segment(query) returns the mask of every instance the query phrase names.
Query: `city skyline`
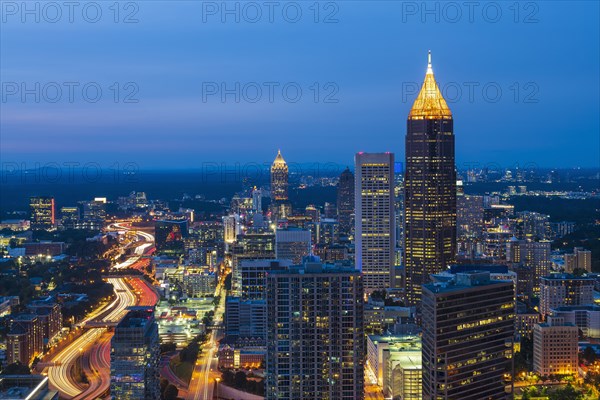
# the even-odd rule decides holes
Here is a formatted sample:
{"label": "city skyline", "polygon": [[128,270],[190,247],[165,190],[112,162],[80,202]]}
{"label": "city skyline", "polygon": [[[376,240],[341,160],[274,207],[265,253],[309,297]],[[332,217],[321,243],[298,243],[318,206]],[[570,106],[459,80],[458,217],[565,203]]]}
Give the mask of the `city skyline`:
{"label": "city skyline", "polygon": [[[476,11],[470,23],[468,10],[461,10],[461,17],[454,23],[445,7],[431,14],[413,13],[406,4],[370,3],[368,8],[356,2],[339,4],[336,9],[322,9],[316,24],[307,5],[303,12],[305,18],[295,24],[282,19],[250,23],[241,18],[239,23],[213,15],[194,2],[179,2],[164,11],[159,2],[140,4],[133,24],[113,23],[111,10],[103,10],[104,19],[95,25],[77,18],[74,23],[21,22],[20,15],[4,14],[0,69],[3,83],[1,155],[3,162],[24,162],[31,166],[38,162],[135,162],[143,169],[161,168],[172,169],[198,166],[198,161],[217,162],[232,160],[243,163],[271,159],[273,150],[280,147],[288,160],[312,161],[324,160],[350,166],[354,152],[394,152],[399,160],[403,158],[404,119],[418,90],[423,69],[421,61],[431,49],[441,87],[460,122],[456,124],[457,164],[498,162],[502,167],[532,163],[541,167],[598,167],[598,92],[577,88],[598,88],[598,53],[598,26],[590,20],[598,13],[598,4],[552,8],[537,2],[534,9],[519,8],[519,13],[498,2],[502,17],[497,21]],[[294,103],[280,97],[250,103],[249,93],[228,96],[223,103],[220,93],[210,95],[214,83],[231,87],[258,84],[266,97],[264,82],[295,83],[303,90],[302,100]],[[75,91],[75,102],[69,103],[65,82],[97,83],[104,95],[96,104],[83,99],[80,90]],[[29,94],[23,103],[20,83],[29,90],[40,82],[39,103]],[[63,87],[63,99],[52,104],[52,86],[44,88],[50,81]],[[40,56],[50,62],[44,69],[33,66]],[[505,37],[504,44],[489,46],[497,37]],[[498,87],[503,92],[497,102],[493,92]],[[157,32],[153,24],[171,27]],[[112,100],[116,90],[120,95],[117,104]],[[333,13],[331,24],[321,21]],[[124,103],[128,95],[138,103]],[[122,10],[121,20],[133,11]],[[24,48],[32,49],[29,56],[20,50]],[[150,46],[133,45],[147,40]],[[410,34],[409,42],[397,40]],[[265,59],[272,51],[278,57]],[[253,146],[259,138],[265,145]],[[567,38],[578,36],[576,44]],[[323,144],[315,149],[313,140]]]}

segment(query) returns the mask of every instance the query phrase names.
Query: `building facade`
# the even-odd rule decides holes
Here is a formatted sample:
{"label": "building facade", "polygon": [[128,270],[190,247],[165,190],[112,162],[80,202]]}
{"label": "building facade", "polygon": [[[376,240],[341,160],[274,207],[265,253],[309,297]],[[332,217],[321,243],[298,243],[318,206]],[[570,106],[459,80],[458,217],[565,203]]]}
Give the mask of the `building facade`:
{"label": "building facade", "polygon": [[454,262],[456,254],[456,190],[455,145],[452,114],[438,88],[431,65],[431,55],[424,82],[420,92],[412,107],[407,120],[405,188],[405,228],[404,265],[406,269],[406,298],[408,305],[417,305],[421,297],[421,286],[429,281],[430,274],[437,273]]}
{"label": "building facade", "polygon": [[423,347],[423,400],[452,399],[470,400],[493,399],[513,399],[512,391],[509,383],[505,382],[502,375],[513,372],[513,347],[515,328],[515,314],[514,283],[509,281],[492,281],[488,272],[457,273],[453,281],[423,285],[422,309]]}
{"label": "building facade", "polygon": [[315,256],[303,265],[291,267],[289,271],[273,272],[267,276],[267,359],[266,363],[267,399],[329,399],[360,400],[364,398],[364,366],[365,357],[362,315],[362,303],[363,291],[361,273],[354,269],[322,265]]}
{"label": "building facade", "polygon": [[337,211],[340,235],[347,236],[352,236],[354,229],[354,210],[355,202],[354,200],[355,190],[354,186],[355,182],[354,174],[347,167],[340,176],[338,185],[337,196]]}
{"label": "building facade", "polygon": [[550,316],[547,322],[536,325],[534,329],[534,343],[533,366],[535,372],[543,376],[547,376],[553,374],[576,374],[578,370],[578,327],[570,323],[566,323],[563,318]]}
{"label": "building facade", "polygon": [[55,225],[55,200],[53,197],[45,196],[36,196],[30,198],[31,228],[34,229],[52,229]]}
{"label": "building facade", "polygon": [[394,155],[390,153],[357,153],[355,157],[355,252],[356,268],[363,272],[364,286],[366,291],[388,288],[390,284],[392,271],[395,264],[395,249],[394,186]]}
{"label": "building facade", "polygon": [[141,399],[156,400],[160,399],[159,360],[159,343],[158,326],[154,318],[154,307],[132,307],[115,329],[115,333],[111,341],[111,373],[110,392],[113,397],[122,400],[134,400]]}

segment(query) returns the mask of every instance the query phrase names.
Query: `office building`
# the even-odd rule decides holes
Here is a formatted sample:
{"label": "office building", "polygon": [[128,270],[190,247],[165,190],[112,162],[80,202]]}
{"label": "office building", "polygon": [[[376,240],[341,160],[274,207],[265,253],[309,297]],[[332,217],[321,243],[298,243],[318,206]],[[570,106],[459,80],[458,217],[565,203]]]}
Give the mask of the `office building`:
{"label": "office building", "polygon": [[63,229],[74,229],[78,227],[80,220],[80,213],[79,208],[75,206],[76,207],[63,207],[60,209],[61,217],[61,225]]}
{"label": "office building", "polygon": [[395,264],[395,253],[394,182],[394,155],[390,153],[361,153],[355,154],[355,256],[356,268],[363,273],[365,291],[370,292],[374,290],[388,288],[390,284],[392,271]]}
{"label": "office building", "polygon": [[311,233],[309,230],[305,230],[294,228],[290,228],[286,229],[278,229],[276,232],[276,252],[275,257],[280,260],[291,260],[295,265],[301,262],[303,258],[311,254]]}
{"label": "office building", "polygon": [[289,202],[288,187],[289,189],[289,172],[287,163],[282,156],[280,150],[278,153],[271,167],[271,204],[270,208],[272,215],[272,220],[276,221],[280,219],[284,219],[291,215],[291,206]]}
{"label": "office building", "polygon": [[540,313],[543,318],[551,314],[551,310],[562,306],[571,305],[588,305],[594,303],[593,293],[594,287],[594,280],[586,277],[577,277],[571,274],[553,274],[540,279]]}
{"label": "office building", "polygon": [[30,197],[31,229],[52,229],[55,225],[55,201],[53,197],[43,196]]}
{"label": "office building", "polygon": [[274,271],[267,276],[267,357],[266,365],[267,399],[328,399],[360,400],[364,398],[364,367],[365,356],[362,314],[362,304],[363,290],[361,273],[353,268],[346,268],[320,264],[318,257],[307,257],[303,265],[291,267],[288,271]]}
{"label": "office building", "polygon": [[117,326],[111,342],[111,371],[110,392],[114,398],[122,400],[135,400],[139,399],[158,400],[160,396],[160,387],[158,363],[159,359],[159,345],[158,326],[154,318],[154,307],[131,307],[126,315]]}
{"label": "office building", "polygon": [[270,272],[287,270],[291,264],[291,260],[282,260],[267,259],[263,260],[242,260],[238,269],[239,275],[239,281],[236,285],[239,289],[239,295],[242,299],[253,300],[264,300],[266,295],[267,276]]}
{"label": "office building", "polygon": [[551,312],[552,316],[563,318],[565,322],[577,326],[585,338],[594,339],[600,339],[600,306],[593,304],[588,305],[582,305],[562,306],[552,309]]}
{"label": "office building", "polygon": [[428,66],[423,86],[410,111],[407,122],[406,147],[405,198],[405,229],[404,264],[406,271],[406,297],[408,305],[417,305],[421,297],[421,286],[429,281],[430,274],[438,273],[454,262],[457,248],[456,241],[456,194],[455,145],[452,114],[439,90],[433,73],[430,53]]}
{"label": "office building", "polygon": [[354,174],[347,167],[340,176],[338,185],[337,196],[337,213],[340,226],[340,233],[345,236],[351,236],[354,229],[354,224],[353,220],[354,214],[354,204],[355,206],[354,197],[355,191],[354,186],[355,182]]}
{"label": "office building", "polygon": [[184,239],[188,237],[188,223],[186,219],[180,219],[176,220],[159,220],[155,222],[155,239],[156,249],[158,253],[172,255],[178,255],[183,254],[185,248]]}
{"label": "office building", "polygon": [[534,343],[533,366],[534,371],[542,376],[547,376],[555,374],[576,374],[578,370],[578,328],[574,324],[565,322],[563,318],[549,316],[546,323],[541,323],[535,326],[533,335]]}
{"label": "office building", "polygon": [[266,313],[267,309],[265,300],[251,300],[228,296],[226,300],[225,309],[225,327],[227,336],[235,336],[249,338],[262,339],[263,343],[266,342],[267,326],[267,320]]}
{"label": "office building", "polygon": [[423,399],[453,399],[470,400],[493,399],[512,399],[513,395],[509,384],[504,381],[503,374],[512,372],[513,352],[513,341],[515,330],[515,313],[514,284],[510,281],[491,281],[489,272],[457,273],[452,281],[428,284],[423,286],[422,308],[423,374]]}

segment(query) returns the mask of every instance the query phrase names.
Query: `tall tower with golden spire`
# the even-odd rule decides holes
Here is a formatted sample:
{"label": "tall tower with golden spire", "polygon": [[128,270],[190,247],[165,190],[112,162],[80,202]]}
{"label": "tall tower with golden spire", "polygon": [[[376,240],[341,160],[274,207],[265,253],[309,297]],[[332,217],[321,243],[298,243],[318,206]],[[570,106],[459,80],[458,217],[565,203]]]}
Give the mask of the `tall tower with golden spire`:
{"label": "tall tower with golden spire", "polygon": [[288,166],[281,154],[281,150],[278,150],[278,153],[271,167],[271,196],[272,200],[277,201],[288,201]]}
{"label": "tall tower with golden spire", "polygon": [[427,71],[422,87],[409,113],[407,123],[404,214],[405,212],[404,262],[406,277],[406,297],[408,305],[417,305],[421,299],[421,285],[430,281],[430,274],[438,273],[454,262],[456,253],[456,190],[455,143],[452,114],[436,83],[431,62],[431,54],[429,51]]}

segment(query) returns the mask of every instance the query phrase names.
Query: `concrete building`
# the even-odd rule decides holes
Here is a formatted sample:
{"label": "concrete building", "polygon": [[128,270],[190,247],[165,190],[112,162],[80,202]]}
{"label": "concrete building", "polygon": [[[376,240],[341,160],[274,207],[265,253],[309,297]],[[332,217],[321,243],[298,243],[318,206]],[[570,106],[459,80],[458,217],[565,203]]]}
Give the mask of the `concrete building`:
{"label": "concrete building", "polygon": [[34,358],[43,351],[44,343],[44,328],[41,318],[34,314],[22,314],[13,318],[10,324],[10,329],[6,337],[7,353],[7,361],[9,364],[19,362],[25,365],[31,364]]}
{"label": "concrete building", "polygon": [[575,247],[573,253],[567,254],[564,255],[564,266],[565,272],[572,273],[576,269],[582,269],[588,272],[591,272],[591,263],[592,259],[590,250],[585,250],[580,247]]}
{"label": "concrete building", "polygon": [[527,337],[531,338],[533,334],[534,328],[540,321],[540,317],[539,313],[534,312],[530,313],[516,313],[516,332],[523,337]]}
{"label": "concrete building", "polygon": [[213,296],[215,292],[217,281],[216,275],[212,272],[209,272],[207,268],[203,269],[191,268],[186,268],[183,274],[183,286],[187,296],[195,298]]}
{"label": "concrete building", "polygon": [[507,243],[506,260],[510,263],[520,263],[525,266],[531,268],[533,273],[533,280],[532,289],[534,293],[539,293],[540,278],[546,276],[550,273],[551,259],[551,241],[543,240],[538,242],[526,240],[520,240],[513,238]]}
{"label": "concrete building", "polygon": [[154,318],[154,307],[131,307],[130,310],[117,326],[111,342],[111,373],[110,392],[113,397],[122,400],[135,400],[139,399],[158,400],[160,396],[160,387],[158,362],[159,358],[159,345],[158,326]]}
{"label": "concrete building", "polygon": [[594,339],[600,339],[600,306],[593,304],[585,305],[561,306],[551,310],[552,316],[563,318],[565,322],[577,326],[582,332],[584,337]]}
{"label": "concrete building", "polygon": [[306,258],[304,265],[290,267],[289,271],[273,271],[267,277],[267,358],[266,365],[267,399],[314,399],[333,398],[343,400],[362,400],[364,396],[364,366],[365,358],[362,307],[363,288],[361,274],[353,268],[344,268],[321,264],[315,256]]}
{"label": "concrete building", "polygon": [[259,338],[266,342],[267,330],[267,317],[266,313],[267,309],[265,300],[252,300],[242,299],[238,297],[227,297],[225,307],[225,324],[226,330],[225,332],[227,336],[233,336],[253,338]]}
{"label": "concrete building", "polygon": [[540,313],[543,318],[550,314],[552,309],[567,305],[588,305],[594,303],[593,297],[594,283],[593,279],[585,277],[577,277],[571,274],[553,274],[540,279]]}
{"label": "concrete building", "polygon": [[510,383],[505,383],[503,375],[512,370],[515,323],[515,314],[514,283],[509,281],[491,281],[489,272],[457,273],[453,281],[423,285],[423,337],[423,399],[458,399],[465,400],[496,399],[513,399]]}
{"label": "concrete building", "polygon": [[364,287],[367,292],[390,287],[392,270],[395,263],[395,244],[394,183],[394,153],[364,153],[355,154],[355,254],[356,268],[363,273]]}
{"label": "concrete building", "polygon": [[55,225],[55,200],[53,197],[43,196],[35,196],[30,198],[31,228],[34,229],[52,229]]}
{"label": "concrete building", "polygon": [[547,376],[553,374],[576,374],[578,370],[578,328],[573,324],[564,322],[564,318],[549,316],[547,322],[536,325],[534,329],[534,342],[533,367],[535,372],[543,376]]}
{"label": "concrete building", "polygon": [[278,229],[275,236],[276,248],[275,258],[282,260],[290,260],[292,263],[297,264],[301,262],[303,258],[311,254],[311,233],[309,230],[305,230],[294,228],[290,228],[286,229]]}

